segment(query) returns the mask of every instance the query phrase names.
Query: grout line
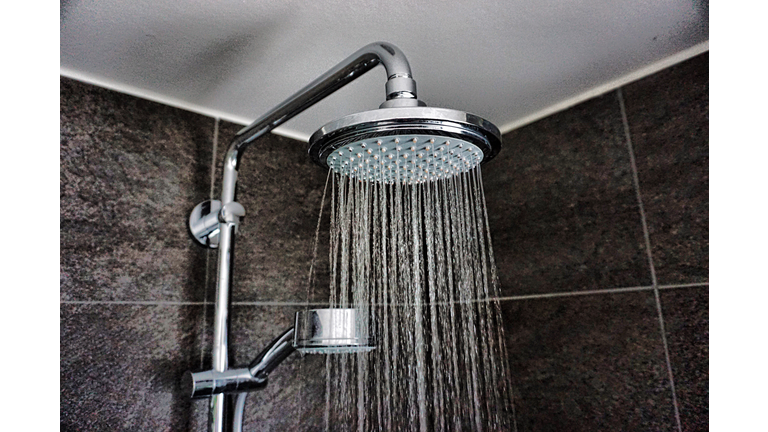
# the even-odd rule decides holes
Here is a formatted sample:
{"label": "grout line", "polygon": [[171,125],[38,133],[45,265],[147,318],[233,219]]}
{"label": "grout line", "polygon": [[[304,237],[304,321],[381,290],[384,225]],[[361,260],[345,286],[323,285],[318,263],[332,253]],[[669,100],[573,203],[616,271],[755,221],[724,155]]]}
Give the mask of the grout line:
{"label": "grout line", "polygon": [[616,91],[620,109],[624,131],[629,153],[635,189],[639,207],[646,249],[652,280],[653,288],[665,357],[672,396],[673,405],[678,432],[682,432],[682,428],[673,375],[665,326],[660,298],[659,289],[654,266],[648,227],[640,189],[639,178],[634,152],[623,95],[622,89],[620,88]]}
{"label": "grout line", "polygon": [[296,306],[300,307],[317,306],[328,307],[329,303],[296,302],[268,301],[242,301],[238,302],[231,302],[232,306]]}
{"label": "grout line", "polygon": [[668,343],[666,336],[666,332],[658,286],[655,286],[654,293],[662,338],[668,372],[672,394],[674,412],[679,432],[682,432],[682,429],[679,410],[673,373],[672,369]]}
{"label": "grout line", "polygon": [[210,274],[210,266],[211,258],[210,260],[211,250],[206,250],[206,268],[204,280],[203,300],[202,323],[200,334],[200,370],[204,370],[204,355],[205,351],[204,347],[206,339],[205,337],[207,329],[207,313],[208,305],[207,296]]}
{"label": "grout line", "polygon": [[[628,287],[592,290],[550,293],[530,294],[513,296],[493,297],[487,299],[471,300],[475,302],[504,301],[513,301],[552,298],[621,293],[628,292],[649,291],[654,289],[653,285],[647,286]],[[134,305],[210,305],[208,301],[194,302],[167,301],[71,301],[62,300],[59,304],[111,304]],[[297,306],[301,307],[310,306],[329,306],[328,302],[301,302],[279,301],[241,301],[237,302],[232,302],[232,306]],[[696,287],[708,287],[708,282],[666,285],[658,286],[657,289],[670,289]],[[390,303],[391,306],[401,306],[405,304],[394,304]],[[425,306],[430,303],[424,303]]]}
{"label": "grout line", "polygon": [[212,141],[213,146],[212,151],[211,165],[210,178],[209,199],[213,200],[214,198],[216,168],[217,162],[218,141],[220,120],[217,116],[215,119],[214,126]]}
{"label": "grout line", "polygon": [[177,306],[200,305],[204,305],[204,302],[167,301],[73,301],[61,300],[59,304],[71,304],[92,305],[96,305],[100,304],[105,305],[138,305],[161,306]]}
{"label": "grout line", "polygon": [[487,301],[508,301],[523,300],[549,298],[568,297],[590,295],[628,292],[645,291],[652,290],[653,286],[640,286],[638,287],[632,287],[578,291],[551,293],[534,294],[513,296],[499,297],[491,298]]}
{"label": "grout line", "polygon": [[204,357],[205,349],[203,349],[207,327],[207,305],[208,307],[207,295],[209,283],[210,267],[210,260],[211,251],[206,249],[206,267],[204,279],[203,301],[202,322],[200,333],[200,370],[204,370]]}
{"label": "grout line", "polygon": [[638,203],[640,213],[644,239],[653,287],[657,287],[658,285],[652,256],[649,232],[647,225],[647,221],[639,186],[639,177],[628,123],[622,90],[621,88],[616,91],[619,102],[626,142],[628,147],[629,154],[634,186]]}
{"label": "grout line", "polygon": [[662,285],[658,286],[659,289],[675,289],[679,288],[704,287],[708,287],[710,283],[706,282],[701,282],[699,283],[678,284]]}
{"label": "grout line", "polygon": [[[653,286],[640,286],[638,287],[630,287],[607,289],[590,290],[571,292],[548,293],[498,297],[492,297],[485,299],[473,299],[463,303],[503,301],[511,301],[535,299],[578,296],[643,291],[648,291],[653,290]],[[328,303],[285,302],[233,302],[232,305],[265,306],[328,306]],[[390,306],[409,306],[414,304],[402,303],[389,303]],[[437,305],[445,305],[449,302],[436,302]],[[434,303],[422,303],[422,305],[430,305]],[[460,304],[463,302],[455,301],[454,304]],[[377,303],[373,306],[381,306],[382,304]]]}
{"label": "grout line", "polygon": [[[203,301],[204,308],[202,312],[203,316],[202,325],[200,333],[201,352],[200,353],[200,369],[204,369],[204,352],[203,345],[205,341],[205,336],[207,328],[207,307],[208,303],[207,298],[211,270],[211,250],[206,250],[206,268],[204,280]],[[218,146],[219,128],[220,120],[217,116],[214,120],[214,127],[212,141],[212,154],[210,168],[210,176],[209,201],[214,199],[216,172],[216,167]]]}

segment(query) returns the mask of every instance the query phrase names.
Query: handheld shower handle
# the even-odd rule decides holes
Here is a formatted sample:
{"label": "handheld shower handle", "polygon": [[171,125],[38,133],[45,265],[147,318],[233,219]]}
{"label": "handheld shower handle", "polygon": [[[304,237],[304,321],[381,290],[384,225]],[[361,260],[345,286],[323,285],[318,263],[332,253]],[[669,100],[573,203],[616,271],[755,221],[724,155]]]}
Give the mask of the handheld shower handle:
{"label": "handheld shower handle", "polygon": [[223,371],[211,370],[185,374],[183,388],[190,394],[193,399],[205,398],[222,393],[239,393],[262,389],[268,384],[268,374],[295,350],[293,346],[294,329],[290,328],[280,336],[271,342],[257,357],[248,368],[230,369]]}
{"label": "handheld shower handle", "polygon": [[268,382],[266,377],[260,378],[256,378],[251,375],[250,370],[246,368],[240,369],[230,369],[223,372],[212,370],[194,373],[190,372],[186,373],[181,387],[194,399],[207,398],[218,394],[227,393],[238,393],[256,390],[264,388]]}

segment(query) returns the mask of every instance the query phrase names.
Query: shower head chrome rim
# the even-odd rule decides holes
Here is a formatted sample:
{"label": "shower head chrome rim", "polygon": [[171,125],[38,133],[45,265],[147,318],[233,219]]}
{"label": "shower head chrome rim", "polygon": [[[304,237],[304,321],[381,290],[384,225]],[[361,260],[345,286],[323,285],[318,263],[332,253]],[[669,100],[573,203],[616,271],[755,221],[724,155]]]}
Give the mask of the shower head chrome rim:
{"label": "shower head chrome rim", "polygon": [[295,320],[295,333],[293,345],[295,349],[304,354],[327,354],[365,352],[375,349],[374,342],[370,332],[370,315],[360,309],[350,308],[328,308],[324,309],[303,310],[296,313]]}
{"label": "shower head chrome rim", "polygon": [[392,183],[397,181],[422,182],[449,177],[467,171],[495,157],[501,146],[501,134],[495,125],[475,115],[455,110],[429,107],[401,107],[397,108],[386,108],[349,115],[327,124],[313,134],[310,140],[309,153],[314,162],[321,166],[359,179]]}

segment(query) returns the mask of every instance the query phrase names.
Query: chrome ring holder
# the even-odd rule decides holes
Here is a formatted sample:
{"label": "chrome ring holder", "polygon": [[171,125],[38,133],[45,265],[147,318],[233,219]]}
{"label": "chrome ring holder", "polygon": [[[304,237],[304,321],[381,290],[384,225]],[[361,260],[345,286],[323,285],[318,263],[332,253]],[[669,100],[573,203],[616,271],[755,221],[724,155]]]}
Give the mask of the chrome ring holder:
{"label": "chrome ring holder", "polygon": [[221,202],[217,200],[207,200],[195,206],[190,215],[188,224],[190,233],[194,239],[202,246],[213,249],[218,248],[220,228],[219,225],[219,213],[221,209]]}

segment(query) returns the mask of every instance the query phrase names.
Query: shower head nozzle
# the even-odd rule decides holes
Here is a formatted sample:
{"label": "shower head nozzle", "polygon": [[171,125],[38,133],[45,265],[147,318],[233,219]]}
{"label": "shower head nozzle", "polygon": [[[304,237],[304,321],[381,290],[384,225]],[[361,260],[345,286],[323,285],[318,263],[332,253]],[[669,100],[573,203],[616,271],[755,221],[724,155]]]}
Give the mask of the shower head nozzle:
{"label": "shower head nozzle", "polygon": [[346,308],[344,309],[323,309],[305,310],[297,312],[295,320],[294,348],[304,354],[328,354],[366,352],[375,349],[370,333],[370,316],[359,309]]}
{"label": "shower head nozzle", "polygon": [[350,115],[327,124],[313,134],[310,140],[309,154],[315,162],[338,173],[363,180],[387,183],[422,183],[451,177],[470,170],[496,156],[501,147],[501,136],[498,128],[486,120],[474,115],[454,110],[419,106],[411,107],[383,108]]}

